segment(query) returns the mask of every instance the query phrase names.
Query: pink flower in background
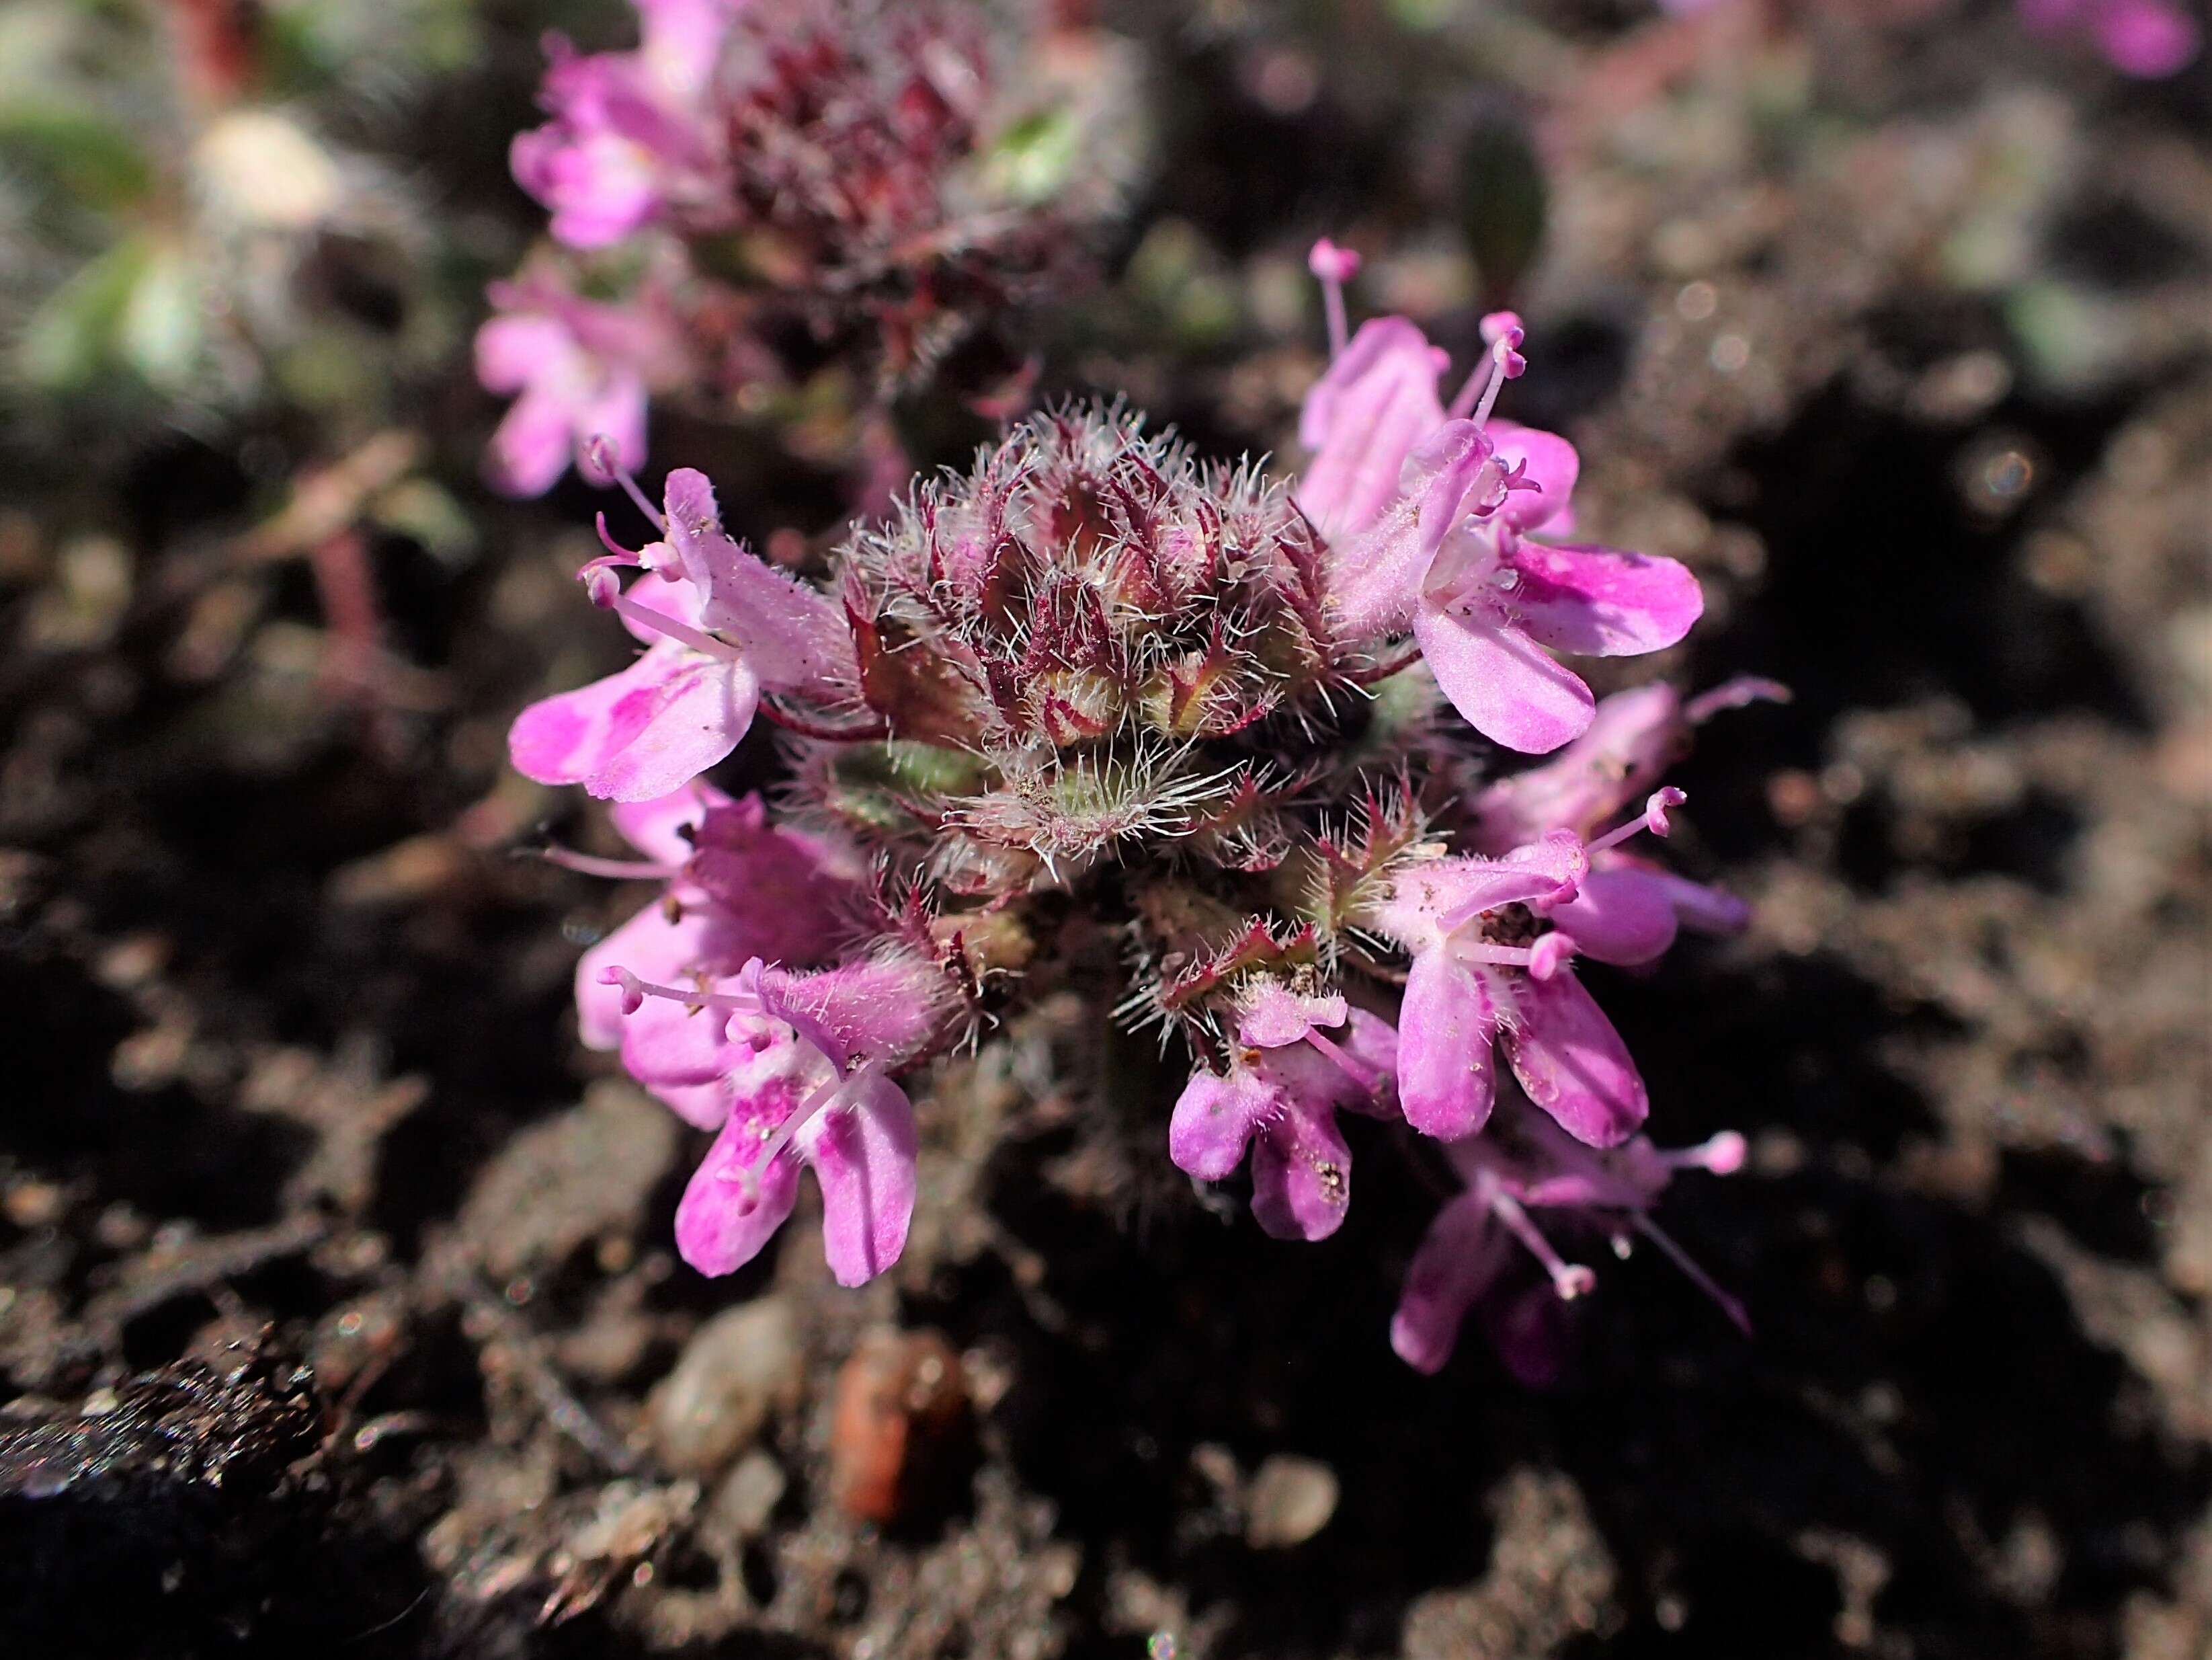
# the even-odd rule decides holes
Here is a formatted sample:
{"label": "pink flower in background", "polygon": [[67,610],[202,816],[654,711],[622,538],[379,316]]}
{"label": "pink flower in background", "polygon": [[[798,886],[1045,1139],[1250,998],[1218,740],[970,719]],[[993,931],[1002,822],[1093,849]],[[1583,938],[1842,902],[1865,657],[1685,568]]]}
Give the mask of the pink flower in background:
{"label": "pink flower in background", "polygon": [[1273,1237],[1317,1240],[1336,1231],[1348,1206],[1351,1152],[1334,1122],[1340,1109],[1386,1116],[1390,1110],[1397,1042],[1389,1023],[1346,1005],[1340,996],[1300,998],[1277,982],[1266,981],[1249,994],[1237,1034],[1239,1047],[1225,1075],[1202,1070],[1194,1074],[1174,1109],[1169,1132],[1169,1155],[1179,1168],[1203,1181],[1225,1180],[1250,1151],[1253,1214]]}
{"label": "pink flower in background", "polygon": [[[1449,1359],[1465,1314],[1480,1305],[1487,1331],[1510,1369],[1531,1385],[1551,1382],[1560,1364],[1559,1312],[1563,1304],[1595,1288],[1595,1275],[1588,1267],[1565,1261],[1530,1213],[1548,1211],[1571,1229],[1607,1236],[1622,1256],[1637,1235],[1650,1241],[1686,1273],[1740,1328],[1750,1329],[1741,1305],[1721,1291],[1650,1219],[1650,1211],[1676,1174],[1692,1168],[1725,1175],[1741,1168],[1747,1152],[1742,1136],[1727,1131],[1695,1147],[1662,1151],[1640,1135],[1612,1150],[1594,1150],[1564,1133],[1550,1119],[1515,1103],[1486,1134],[1455,1142],[1446,1150],[1467,1189],[1441,1209],[1408,1267],[1390,1335],[1395,1353],[1419,1371],[1435,1373]],[[1517,1250],[1534,1257],[1546,1279],[1523,1291],[1507,1280]]]}
{"label": "pink flower in background", "polygon": [[2022,23],[2034,32],[2048,34],[2073,33],[2087,36],[2116,70],[2136,78],[2163,78],[2177,74],[2196,58],[2203,44],[2199,27],[2174,0],[2017,0]]}
{"label": "pink flower in background", "polygon": [[1440,687],[1461,714],[1483,735],[1523,752],[1545,753],[1576,738],[1589,723],[1595,702],[1583,681],[1548,654],[1632,656],[1675,644],[1702,612],[1697,581],[1678,562],[1591,545],[1534,541],[1532,532],[1568,526],[1579,458],[1559,435],[1489,418],[1502,386],[1526,369],[1519,319],[1504,313],[1483,319],[1489,350],[1448,408],[1436,391],[1446,360],[1407,319],[1375,318],[1342,340],[1341,251],[1325,244],[1313,260],[1328,297],[1334,360],[1305,402],[1299,435],[1313,455],[1296,498],[1329,543],[1322,567],[1332,620],[1351,635],[1409,627]]}
{"label": "pink flower in background", "polygon": [[702,197],[714,188],[720,145],[704,103],[736,0],[638,0],[641,45],[634,52],[580,55],[560,36],[549,37],[550,66],[539,93],[552,120],[514,137],[511,150],[511,168],[518,183],[551,210],[550,231],[557,240],[580,250],[614,245],[654,218],[677,197]]}
{"label": "pink flower in background", "polygon": [[475,373],[486,391],[515,398],[493,435],[485,464],[493,487],[514,497],[538,496],[549,489],[594,440],[605,439],[622,467],[635,469],[645,459],[648,386],[665,371],[674,349],[668,330],[647,297],[618,306],[581,299],[554,274],[542,271],[489,289],[497,314],[481,325],[475,338]]}

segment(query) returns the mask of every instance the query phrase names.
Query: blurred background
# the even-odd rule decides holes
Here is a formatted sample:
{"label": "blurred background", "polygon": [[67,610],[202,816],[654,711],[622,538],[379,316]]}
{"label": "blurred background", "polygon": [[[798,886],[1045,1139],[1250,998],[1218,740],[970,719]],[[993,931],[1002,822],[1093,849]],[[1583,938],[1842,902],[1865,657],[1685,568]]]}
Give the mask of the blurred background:
{"label": "blurred background", "polygon": [[[690,237],[547,231],[559,180],[519,188],[549,59],[636,46],[638,14],[610,0],[15,0],[0,9],[0,1615],[44,1653],[839,1657],[839,1660],[1724,1656],[2193,1660],[2212,1654],[2212,1083],[2206,800],[2212,792],[2212,97],[2193,0],[1017,0],[928,5],[759,1],[762,155],[819,158],[867,195],[764,174],[752,220]],[[1749,934],[1602,993],[1644,1067],[1667,1140],[1744,1129],[1748,1171],[1669,1201],[1667,1224],[1753,1311],[1747,1343],[1656,1262],[1620,1267],[1558,1388],[1525,1390],[1476,1342],[1426,1380],[1389,1353],[1391,1291],[1435,1195],[1382,1159],[1340,1235],[1295,1248],[1207,1213],[1166,1165],[1136,1181],[1082,1134],[1085,1035],[1041,1019],[945,1070],[923,1106],[923,1196],[906,1260],[860,1292],[833,1286],[803,1224],[731,1281],[701,1280],[670,1247],[690,1134],[575,1043],[569,976],[623,897],[526,855],[546,839],[614,848],[592,810],[506,769],[505,728],[521,703],[620,665],[626,645],[574,589],[599,511],[631,543],[645,521],[571,470],[572,441],[636,416],[641,477],[704,468],[734,534],[800,557],[1037,401],[1121,396],[1213,454],[1296,457],[1297,405],[1325,357],[1306,248],[1323,234],[1364,252],[1355,311],[1408,313],[1467,362],[1485,310],[1521,310],[1532,368],[1508,410],[1580,446],[1582,529],[1692,565],[1709,609],[1686,645],[1607,683],[1771,675],[1796,701],[1727,717],[1686,768],[1697,860],[1756,903]],[[916,1472],[872,1517],[838,1497],[876,1468]],[[161,1431],[100,1428],[132,1389],[164,1402]],[[775,745],[757,732],[726,775],[772,781]],[[534,329],[519,358],[477,331],[495,317]]]}

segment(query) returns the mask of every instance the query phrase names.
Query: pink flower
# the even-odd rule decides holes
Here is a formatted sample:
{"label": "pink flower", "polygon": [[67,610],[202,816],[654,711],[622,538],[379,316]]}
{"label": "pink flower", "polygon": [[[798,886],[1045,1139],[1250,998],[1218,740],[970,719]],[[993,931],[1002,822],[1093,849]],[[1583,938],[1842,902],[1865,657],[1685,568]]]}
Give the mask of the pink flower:
{"label": "pink flower", "polygon": [[2025,27],[2042,33],[2076,33],[2087,35],[2113,67],[2127,76],[2147,79],[2168,77],[2178,73],[2197,58],[2202,44],[2201,30],[2173,0],[2019,0],[2019,14]]}
{"label": "pink flower", "polygon": [[[1500,313],[1483,321],[1490,351],[1448,409],[1436,390],[1445,359],[1407,319],[1372,319],[1338,350],[1302,412],[1301,439],[1315,455],[1298,488],[1297,500],[1329,543],[1322,569],[1332,619],[1347,638],[1410,629],[1442,690],[1464,718],[1487,738],[1524,752],[1548,752],[1587,728],[1595,704],[1585,684],[1547,654],[1638,655],[1679,642],[1703,610],[1697,581],[1676,561],[1583,544],[1535,542],[1530,532],[1567,526],[1579,459],[1565,439],[1489,417],[1500,388],[1525,368],[1518,319]],[[1318,260],[1336,318],[1341,308],[1329,261]]]}
{"label": "pink flower", "polygon": [[580,1035],[588,1048],[620,1050],[625,1070],[689,1121],[704,1128],[718,1127],[727,1110],[718,1087],[726,1061],[717,1023],[696,1018],[681,1006],[657,998],[625,1014],[625,994],[604,978],[609,968],[625,967],[644,981],[699,986],[733,974],[754,957],[804,968],[830,959],[848,933],[862,892],[863,864],[851,850],[769,822],[765,805],[757,794],[735,801],[700,782],[667,797],[615,806],[610,817],[617,828],[647,860],[634,866],[556,854],[556,860],[592,873],[656,879],[667,884],[660,896],[583,955],[575,976]]}
{"label": "pink flower", "polygon": [[909,1100],[890,1073],[924,1057],[943,1032],[948,1009],[944,976],[914,953],[896,949],[813,974],[799,974],[756,960],[709,991],[651,985],[620,967],[605,970],[634,1017],[653,998],[690,1008],[716,1056],[720,1134],[687,1186],[676,1216],[678,1251],[693,1268],[713,1276],[730,1273],[753,1259],[795,1207],[799,1164],[812,1170],[824,1198],[823,1253],[839,1283],[856,1286],[887,1269],[902,1253],[915,1201],[916,1139]]}
{"label": "pink flower", "polygon": [[[530,705],[515,719],[509,737],[511,761],[523,775],[547,784],[583,783],[590,794],[618,801],[643,802],[674,793],[727,756],[748,731],[764,687],[832,702],[850,696],[858,684],[857,664],[842,614],[828,597],[760,562],[722,532],[707,479],[692,470],[678,470],[668,477],[664,543],[592,562],[582,574],[596,603],[618,612],[631,632],[649,647],[635,664],[612,676]],[[623,564],[643,564],[648,572],[623,591],[613,571]]]}
{"label": "pink flower", "polygon": [[516,182],[551,210],[550,230],[556,240],[580,250],[611,246],[658,216],[673,198],[702,197],[713,185],[719,147],[703,106],[733,7],[725,0],[639,0],[641,43],[635,52],[578,56],[559,35],[548,39],[551,61],[539,98],[554,119],[516,136],[509,156]]}
{"label": "pink flower", "polygon": [[481,325],[475,338],[475,372],[485,390],[515,398],[493,435],[485,467],[493,487],[511,496],[544,494],[594,439],[605,438],[622,466],[634,468],[644,461],[648,385],[663,374],[674,350],[649,298],[619,306],[583,300],[551,273],[541,271],[512,282],[492,284],[488,293],[499,313]]}
{"label": "pink flower", "polygon": [[1613,695],[1598,705],[1593,722],[1584,733],[1545,763],[1493,783],[1475,798],[1468,844],[1479,853],[1498,854],[1555,830],[1566,830],[1590,842],[1590,868],[1573,897],[1549,911],[1553,927],[1570,936],[1577,951],[1609,963],[1633,964],[1653,961],[1671,946],[1680,926],[1711,933],[1737,933],[1748,921],[1747,907],[1733,895],[1677,877],[1654,863],[1602,842],[1599,827],[1655,785],[1666,769],[1687,751],[1692,731],[1717,710],[1764,699],[1787,700],[1788,690],[1772,682],[1740,678],[1684,704],[1672,687],[1661,683]]}
{"label": "pink flower", "polygon": [[1649,1115],[1646,1087],[1618,1034],[1565,964],[1576,942],[1541,925],[1575,897],[1589,873],[1583,844],[1569,832],[1556,832],[1497,860],[1459,856],[1415,866],[1399,879],[1377,923],[1413,954],[1399,1022],[1398,1085],[1406,1121],[1424,1134],[1450,1141],[1474,1135],[1489,1119],[1498,1090],[1492,1049],[1499,1045],[1531,1099],[1584,1144],[1608,1147],[1626,1140]]}
{"label": "pink flower", "polygon": [[[1650,1240],[1704,1289],[1740,1329],[1749,1329],[1741,1305],[1722,1292],[1650,1218],[1649,1211],[1675,1174],[1686,1168],[1726,1174],[1740,1169],[1747,1152],[1742,1136],[1727,1131],[1695,1147],[1662,1151],[1640,1136],[1607,1152],[1584,1146],[1540,1115],[1516,1108],[1484,1135],[1453,1143],[1447,1151],[1467,1187],[1438,1213],[1410,1264],[1391,1328],[1392,1347],[1407,1363],[1426,1374],[1439,1371],[1452,1353],[1466,1312],[1480,1303],[1492,1338],[1509,1366],[1525,1383],[1541,1384],[1555,1377],[1559,1363],[1559,1307],[1595,1288],[1596,1277],[1588,1267],[1565,1262],[1532,1220],[1530,1211],[1552,1210],[1572,1225],[1603,1231],[1624,1256],[1633,1233]],[[1518,1243],[1542,1265],[1548,1283],[1521,1294],[1500,1284]]]}
{"label": "pink flower", "polygon": [[1351,1152],[1335,1123],[1335,1113],[1343,1108],[1384,1116],[1389,1110],[1396,1037],[1386,1022],[1346,1005],[1342,996],[1299,997],[1277,982],[1266,981],[1249,994],[1237,1031],[1238,1047],[1225,1076],[1204,1070],[1194,1074],[1174,1109],[1169,1132],[1169,1153],[1177,1166],[1200,1181],[1226,1180],[1250,1150],[1253,1213],[1264,1231],[1275,1237],[1319,1240],[1337,1230],[1348,1204]]}

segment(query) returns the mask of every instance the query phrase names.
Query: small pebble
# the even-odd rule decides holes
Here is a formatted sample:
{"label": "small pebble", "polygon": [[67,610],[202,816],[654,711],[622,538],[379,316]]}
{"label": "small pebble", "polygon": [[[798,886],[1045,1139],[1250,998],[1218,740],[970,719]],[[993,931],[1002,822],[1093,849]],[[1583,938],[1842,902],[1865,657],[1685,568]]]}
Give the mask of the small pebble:
{"label": "small pebble", "polygon": [[1273,1454],[1264,1459],[1255,1473],[1247,1492],[1245,1535],[1249,1542],[1258,1548],[1289,1548],[1311,1539],[1328,1525],[1339,1502],[1340,1483],[1330,1467],[1317,1460],[1291,1454]]}
{"label": "small pebble", "polygon": [[727,1310],[699,1328],[667,1377],[653,1391],[647,1409],[653,1444],[664,1467],[675,1474],[701,1475],[718,1470],[755,1441],[774,1413],[796,1403],[803,1380],[803,1359],[796,1323],[787,1303],[771,1295]]}

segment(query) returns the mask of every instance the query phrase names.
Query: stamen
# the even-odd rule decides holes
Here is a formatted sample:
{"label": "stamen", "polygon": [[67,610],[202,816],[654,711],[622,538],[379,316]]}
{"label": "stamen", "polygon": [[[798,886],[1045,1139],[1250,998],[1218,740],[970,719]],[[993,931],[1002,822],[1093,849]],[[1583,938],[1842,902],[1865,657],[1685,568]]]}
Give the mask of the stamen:
{"label": "stamen", "polygon": [[599,434],[588,440],[583,447],[581,471],[590,482],[603,488],[611,483],[619,483],[646,518],[665,533],[667,525],[662,514],[644,494],[632,474],[622,465],[613,443],[607,435]]}
{"label": "stamen", "polygon": [[603,608],[611,610],[646,628],[662,633],[720,661],[734,665],[743,661],[739,649],[714,635],[618,593],[605,597],[595,589],[592,598]]}
{"label": "stamen", "polygon": [[1699,725],[1723,710],[1740,708],[1761,701],[1785,703],[1791,702],[1794,695],[1789,687],[1773,679],[1747,676],[1734,678],[1686,702],[1682,708],[1683,717],[1692,725]]}
{"label": "stamen", "polygon": [[1309,1028],[1305,1040],[1316,1050],[1332,1061],[1352,1079],[1371,1095],[1376,1092],[1382,1078],[1378,1071],[1358,1061],[1340,1045],[1317,1031]]}
{"label": "stamen", "polygon": [[1546,1269],[1560,1299],[1570,1301],[1596,1288],[1595,1272],[1585,1265],[1570,1264],[1561,1258],[1516,1199],[1501,1190],[1494,1190],[1488,1198],[1492,1210]]}
{"label": "stamen", "polygon": [[1340,246],[1326,237],[1314,243],[1309,257],[1309,270],[1322,283],[1331,357],[1340,356],[1348,344],[1348,324],[1343,287],[1357,274],[1362,261],[1358,252]]}
{"label": "stamen", "polygon": [[1480,427],[1486,423],[1505,380],[1520,377],[1527,369],[1527,361],[1518,350],[1525,336],[1517,315],[1508,311],[1487,314],[1480,320],[1480,332],[1488,348],[1450,404],[1447,413],[1454,418],[1466,418],[1472,410],[1474,422]]}
{"label": "stamen", "polygon": [[1448,406],[1447,415],[1454,419],[1466,418],[1474,408],[1478,400],[1495,376],[1496,363],[1493,354],[1486,353],[1477,362]]}
{"label": "stamen", "polygon": [[1672,832],[1667,812],[1687,800],[1686,793],[1670,785],[1656,792],[1647,799],[1644,813],[1587,844],[1586,852],[1593,854],[1617,846],[1645,830],[1663,839]]}
{"label": "stamen", "polygon": [[1461,960],[1528,969],[1534,960],[1535,953],[1532,948],[1505,946],[1486,940],[1455,942],[1454,952]]}
{"label": "stamen", "polygon": [[1576,952],[1577,948],[1571,936],[1555,930],[1540,937],[1529,949],[1528,971],[1535,980],[1548,981],[1565,967]]}
{"label": "stamen", "polygon": [[623,860],[586,854],[556,845],[538,850],[538,856],[545,861],[577,873],[619,879],[671,880],[682,873],[682,866],[641,860]]}
{"label": "stamen", "polygon": [[1672,1261],[1680,1272],[1709,1297],[1747,1337],[1752,1335],[1752,1327],[1746,1310],[1741,1302],[1726,1292],[1674,1240],[1648,1217],[1638,1215],[1634,1225]]}
{"label": "stamen", "polygon": [[624,1014],[635,1013],[647,996],[659,997],[698,1008],[709,1008],[750,1014],[764,1013],[763,1006],[757,994],[750,992],[709,992],[664,986],[647,982],[623,968],[613,965],[600,971],[600,983],[619,986],[623,993]]}
{"label": "stamen", "polygon": [[1743,1168],[1747,1154],[1747,1141],[1739,1132],[1730,1130],[1719,1132],[1701,1144],[1680,1148],[1660,1150],[1662,1160],[1672,1167],[1680,1169],[1700,1169],[1717,1175],[1731,1175]]}

